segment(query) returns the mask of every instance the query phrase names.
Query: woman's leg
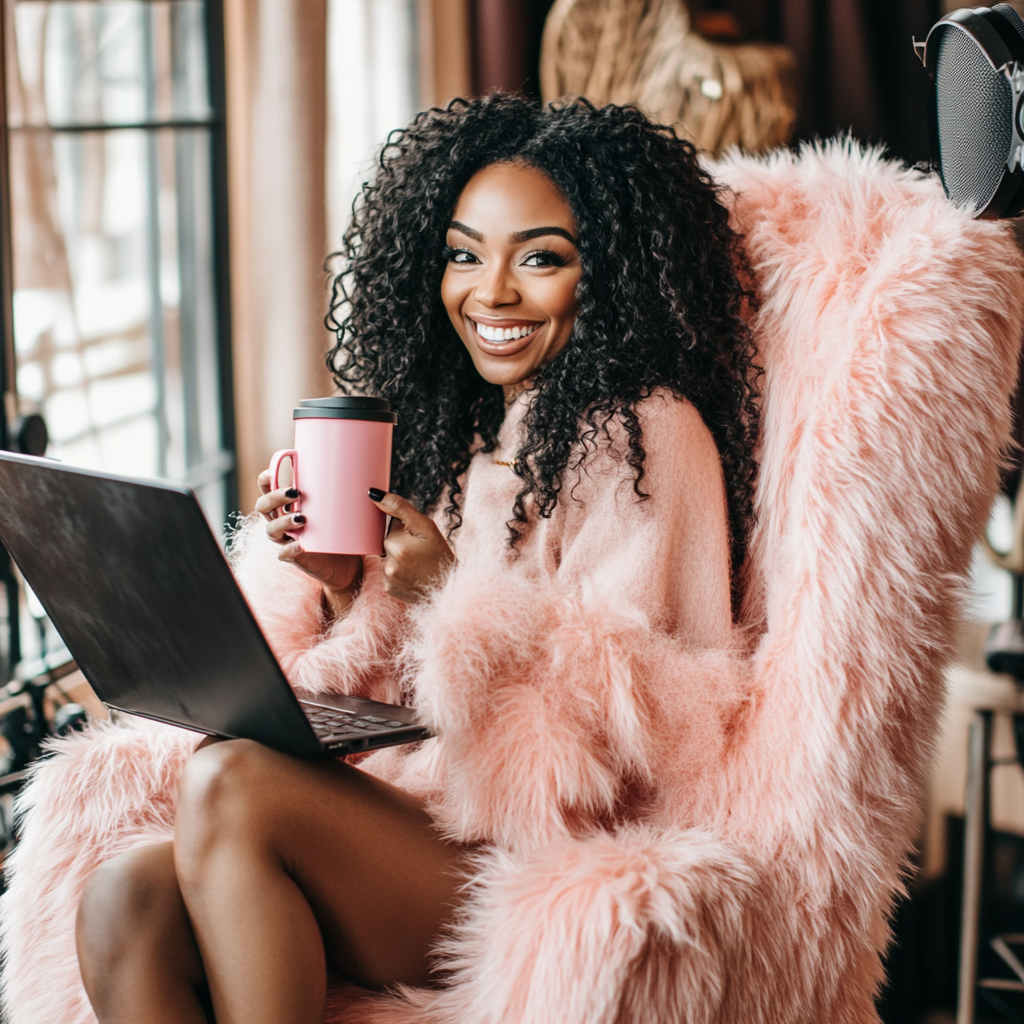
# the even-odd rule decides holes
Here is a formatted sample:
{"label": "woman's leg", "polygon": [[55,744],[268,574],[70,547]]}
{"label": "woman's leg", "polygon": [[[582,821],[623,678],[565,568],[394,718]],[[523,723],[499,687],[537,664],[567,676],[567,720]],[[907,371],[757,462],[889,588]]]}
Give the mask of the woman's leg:
{"label": "woman's leg", "polygon": [[405,793],[341,762],[293,758],[248,741],[230,741],[199,750],[186,767],[179,798],[174,853],[180,888],[202,958],[218,1024],[322,1024],[328,965],[362,985],[377,987],[398,982],[421,984],[430,980],[429,948],[457,903],[465,850],[440,839],[422,805]]}
{"label": "woman's leg", "polygon": [[198,993],[205,987],[202,966],[179,887],[174,866],[172,843],[166,842],[125,853],[100,866],[89,878],[79,906],[76,935],[82,977],[93,1008],[103,1024],[209,1024]]}

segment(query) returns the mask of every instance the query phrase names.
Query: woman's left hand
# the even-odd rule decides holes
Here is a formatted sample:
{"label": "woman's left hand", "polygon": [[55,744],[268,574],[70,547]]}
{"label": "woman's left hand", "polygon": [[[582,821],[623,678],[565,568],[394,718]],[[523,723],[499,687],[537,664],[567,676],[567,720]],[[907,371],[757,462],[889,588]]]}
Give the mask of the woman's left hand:
{"label": "woman's left hand", "polygon": [[384,541],[386,557],[383,569],[385,580],[385,590],[391,596],[409,604],[414,604],[422,600],[430,586],[438,581],[455,560],[453,552],[434,521],[420,512],[409,502],[397,494],[386,493],[374,504],[393,519],[388,535]]}

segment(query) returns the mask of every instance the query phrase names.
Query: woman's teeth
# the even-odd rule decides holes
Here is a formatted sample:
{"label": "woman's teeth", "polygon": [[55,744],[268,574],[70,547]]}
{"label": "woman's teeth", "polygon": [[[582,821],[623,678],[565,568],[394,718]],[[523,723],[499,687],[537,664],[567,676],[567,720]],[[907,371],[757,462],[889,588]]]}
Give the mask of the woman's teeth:
{"label": "woman's teeth", "polygon": [[497,343],[514,340],[524,337],[537,329],[537,325],[506,328],[497,328],[474,322],[475,329],[481,337],[488,341]]}

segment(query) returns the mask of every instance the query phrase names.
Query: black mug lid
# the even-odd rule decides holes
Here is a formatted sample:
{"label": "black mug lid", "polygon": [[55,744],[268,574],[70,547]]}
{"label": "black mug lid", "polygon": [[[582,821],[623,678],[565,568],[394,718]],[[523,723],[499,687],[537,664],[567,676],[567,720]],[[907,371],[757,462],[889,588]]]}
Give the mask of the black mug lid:
{"label": "black mug lid", "polygon": [[300,408],[294,409],[293,419],[306,418],[328,418],[351,419],[396,423],[397,416],[391,409],[389,400],[385,398],[366,396],[334,396],[326,398],[300,400]]}

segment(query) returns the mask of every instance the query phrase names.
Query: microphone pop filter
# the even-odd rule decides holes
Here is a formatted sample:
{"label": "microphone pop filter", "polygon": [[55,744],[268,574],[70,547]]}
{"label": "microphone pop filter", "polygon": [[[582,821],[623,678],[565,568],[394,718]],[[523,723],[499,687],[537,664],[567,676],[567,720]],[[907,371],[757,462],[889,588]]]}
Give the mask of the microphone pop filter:
{"label": "microphone pop filter", "polygon": [[1013,8],[1004,3],[991,8],[958,9],[932,27],[924,44],[914,44],[934,83],[934,106],[932,112],[932,149],[949,200],[985,219],[1015,216],[1024,210],[1024,169],[1020,168],[1024,134],[1020,121],[1024,94],[1024,22]]}

